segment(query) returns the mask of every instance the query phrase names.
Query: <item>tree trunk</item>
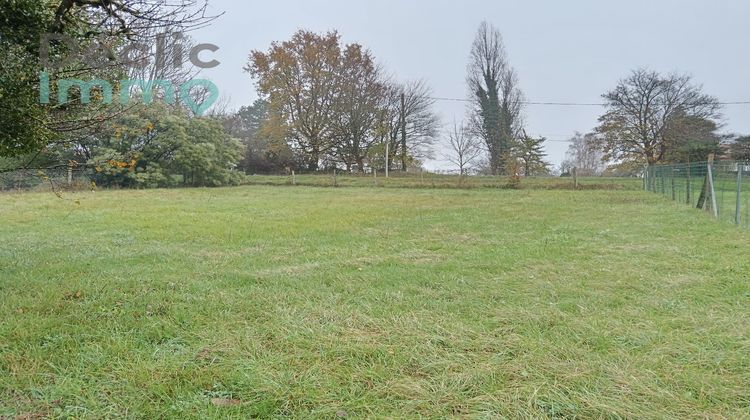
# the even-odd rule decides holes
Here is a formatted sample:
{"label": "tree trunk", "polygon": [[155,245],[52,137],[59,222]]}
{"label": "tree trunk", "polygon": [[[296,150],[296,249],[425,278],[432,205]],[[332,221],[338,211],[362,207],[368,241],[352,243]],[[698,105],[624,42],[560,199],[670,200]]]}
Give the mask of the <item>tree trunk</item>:
{"label": "tree trunk", "polygon": [[356,161],[359,173],[364,173],[364,159],[361,157],[357,157]]}
{"label": "tree trunk", "polygon": [[706,174],[700,194],[697,203],[696,208],[703,210],[706,204],[709,194],[709,187],[708,174]]}
{"label": "tree trunk", "polygon": [[401,128],[401,161],[402,171],[406,172],[407,168],[407,137],[406,132],[405,99],[405,94],[402,92],[400,96],[401,108],[400,124]]}
{"label": "tree trunk", "polygon": [[490,172],[494,176],[498,175],[498,171],[499,163],[497,157],[496,148],[492,144],[488,142],[487,147],[488,145],[488,149]]}
{"label": "tree trunk", "polygon": [[308,164],[308,169],[312,172],[317,172],[319,168],[318,165],[320,152],[318,148],[313,146],[310,156]]}

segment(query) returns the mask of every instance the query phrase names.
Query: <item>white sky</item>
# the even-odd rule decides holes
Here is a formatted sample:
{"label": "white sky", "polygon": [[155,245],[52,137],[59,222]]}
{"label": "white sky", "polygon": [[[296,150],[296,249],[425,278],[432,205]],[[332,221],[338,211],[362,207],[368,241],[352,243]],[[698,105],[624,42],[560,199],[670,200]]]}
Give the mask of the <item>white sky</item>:
{"label": "white sky", "polygon": [[[214,43],[221,48],[214,56],[222,63],[217,68],[205,70],[202,75],[215,81],[223,96],[230,97],[233,108],[250,103],[257,97],[252,80],[242,69],[251,49],[267,50],[271,41],[288,39],[299,27],[316,31],[338,30],[345,42],[357,42],[369,48],[385,67],[401,80],[423,78],[431,87],[436,97],[466,98],[465,75],[469,49],[479,22],[486,20],[496,26],[503,35],[510,61],[517,71],[527,100],[545,102],[601,102],[600,95],[638,66],[664,72],[677,71],[690,74],[709,93],[726,102],[750,100],[748,41],[750,37],[750,2],[741,0],[635,0],[621,1],[583,0],[558,1],[400,0],[285,0],[273,1],[209,0],[211,12],[226,12],[213,26],[191,34],[197,41]],[[551,162],[559,164],[568,145],[563,142],[576,131],[586,132],[595,127],[601,107],[569,107],[528,105],[526,109],[527,132],[532,135],[542,135],[551,140],[546,147]],[[750,105],[725,106],[724,132],[750,133]],[[435,104],[445,126],[464,118],[465,106],[462,102],[441,102]],[[428,161],[428,168],[444,167],[444,163]]]}

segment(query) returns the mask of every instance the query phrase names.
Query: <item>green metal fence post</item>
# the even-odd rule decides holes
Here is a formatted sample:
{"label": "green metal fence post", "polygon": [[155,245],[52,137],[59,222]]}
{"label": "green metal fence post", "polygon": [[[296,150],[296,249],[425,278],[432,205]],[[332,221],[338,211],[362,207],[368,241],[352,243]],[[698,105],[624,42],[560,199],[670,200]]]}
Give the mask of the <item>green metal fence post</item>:
{"label": "green metal fence post", "polygon": [[737,166],[736,195],[735,224],[740,226],[741,195],[741,191],[742,173],[744,168],[742,164],[738,162]]}
{"label": "green metal fence post", "polygon": [[714,182],[713,177],[713,171],[712,169],[714,157],[712,153],[709,157],[709,160],[707,164],[707,177],[709,185],[709,189],[711,197],[711,202],[713,214],[716,219],[720,218],[719,217],[716,198]]}
{"label": "green metal fence post", "polygon": [[661,193],[662,195],[666,195],[666,185],[664,169],[666,169],[662,167],[660,171],[660,175]]}
{"label": "green metal fence post", "polygon": [[692,203],[691,196],[691,166],[689,162],[687,163],[686,170],[687,177],[686,186],[686,204],[690,205]]}

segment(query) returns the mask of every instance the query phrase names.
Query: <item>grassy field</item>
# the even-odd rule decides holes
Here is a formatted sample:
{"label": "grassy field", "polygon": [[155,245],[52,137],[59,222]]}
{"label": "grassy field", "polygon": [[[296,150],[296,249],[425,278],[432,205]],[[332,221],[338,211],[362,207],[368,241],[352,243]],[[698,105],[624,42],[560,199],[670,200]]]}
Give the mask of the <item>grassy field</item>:
{"label": "grassy field", "polygon": [[235,188],[68,193],[62,200],[49,193],[0,194],[0,416],[176,418],[321,417],[423,417],[750,418],[750,266],[748,232],[715,221],[693,209],[643,191],[346,188],[248,186]]}
{"label": "grassy field", "polygon": [[[334,177],[333,173],[327,174],[308,174],[292,176],[264,175],[248,175],[244,181],[246,185],[307,186],[328,187],[336,186],[357,187],[416,188],[447,188],[470,189],[483,188],[506,189],[511,188],[509,177],[505,176],[464,176],[427,173],[412,173],[406,174],[395,172],[387,179],[380,173],[376,178],[372,175],[338,175]],[[643,190],[643,180],[639,178],[615,177],[579,177],[578,189]],[[570,177],[522,177],[512,188],[523,189],[575,189],[574,180]]]}
{"label": "grassy field", "polygon": [[[726,171],[726,165],[723,171],[718,171],[714,176],[714,190],[716,195],[717,215],[719,219],[725,222],[737,224],[745,228],[750,228],[750,174],[745,173],[740,179],[740,187],[738,192],[737,174]],[[651,191],[662,195],[677,202],[696,207],[704,185],[704,175],[690,179],[678,176],[671,178],[667,175],[652,180]],[[712,201],[709,194],[707,200],[708,211],[711,212],[710,208]],[[739,203],[739,213],[737,210]]]}
{"label": "grassy field", "polygon": [[[393,188],[409,188],[476,189],[484,188],[499,189],[542,189],[549,190],[556,189],[571,190],[575,189],[574,179],[570,177],[521,177],[515,185],[511,185],[511,180],[506,176],[463,176],[425,172],[421,173],[408,173],[394,172],[386,179],[381,172],[378,176],[351,174],[335,174],[329,173],[286,175],[247,175],[240,181],[241,185],[287,186]],[[53,171],[45,173],[45,177],[39,176],[38,171],[21,171],[11,174],[0,174],[0,190],[18,190],[49,191],[51,181],[57,187],[66,189],[67,171]],[[578,177],[578,189],[637,190],[644,190],[643,178],[621,177]],[[77,189],[89,190],[91,181],[89,175],[84,172],[74,176]]]}

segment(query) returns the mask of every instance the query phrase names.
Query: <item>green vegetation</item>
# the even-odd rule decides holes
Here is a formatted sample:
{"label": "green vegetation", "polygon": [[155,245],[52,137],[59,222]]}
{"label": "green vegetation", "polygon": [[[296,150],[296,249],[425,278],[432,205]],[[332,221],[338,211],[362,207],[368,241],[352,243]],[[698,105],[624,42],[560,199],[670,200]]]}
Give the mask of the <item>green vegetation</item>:
{"label": "green vegetation", "polygon": [[[21,158],[23,168],[45,168],[68,162],[58,153],[83,154],[97,143],[89,141],[89,137],[99,137],[100,130],[109,128],[110,121],[121,115],[127,107],[102,102],[104,89],[95,89],[95,105],[84,104],[83,90],[78,88],[57,96],[57,82],[100,79],[112,84],[124,78],[146,78],[134,68],[141,66],[148,67],[149,78],[173,80],[179,71],[164,70],[162,66],[142,60],[138,66],[134,66],[134,61],[121,54],[127,41],[156,46],[156,31],[180,32],[200,24],[208,24],[214,18],[199,12],[206,7],[195,0],[156,4],[147,0],[86,1],[82,0],[13,0],[0,2],[0,49],[3,53],[3,65],[0,69],[0,137],[0,158]],[[76,163],[85,164],[84,156],[76,156]]]}
{"label": "green vegetation", "polygon": [[[506,189],[575,189],[575,180],[571,177],[524,177],[513,179],[506,177],[480,176],[463,176],[425,172],[419,173],[405,173],[393,172],[388,179],[381,172],[377,175],[336,174],[330,173],[283,175],[249,175],[235,174],[229,178],[233,184],[254,185],[336,187],[431,188],[453,188],[466,189],[483,188]],[[73,185],[69,188],[67,184],[67,174],[65,170],[47,171],[42,177],[37,173],[20,171],[10,174],[0,174],[0,190],[16,190],[27,189],[41,191],[50,191],[50,179],[57,189],[91,189],[89,174],[85,171],[76,172],[73,178]],[[578,177],[578,189],[633,190],[643,190],[643,180],[639,178],[612,177]],[[108,164],[104,164],[105,172],[93,174],[97,187],[104,186],[117,187],[114,175],[126,175],[121,179],[140,179],[138,168],[134,173],[127,168],[107,168]],[[143,187],[150,186],[144,183]]]}
{"label": "green vegetation", "polygon": [[113,120],[111,129],[94,140],[87,151],[89,156],[87,165],[93,168],[89,176],[99,186],[136,187],[213,186],[239,185],[243,174],[231,169],[241,157],[242,145],[226,133],[218,120],[209,118],[189,118],[185,113],[158,105],[153,105],[131,110],[123,116]]}
{"label": "green vegetation", "polygon": [[750,163],[727,161],[720,161],[712,164],[712,172],[715,197],[711,198],[711,191],[707,176],[707,162],[694,162],[689,164],[659,165],[650,168],[646,182],[648,190],[664,196],[677,202],[697,208],[704,208],[708,214],[714,214],[712,207],[715,201],[717,207],[715,214],[718,219],[727,222],[750,228],[750,170]]}
{"label": "green vegetation", "polygon": [[0,194],[0,318],[0,417],[17,415],[70,417],[213,418],[262,416],[363,417],[469,416],[625,418],[741,418],[750,416],[750,333],[747,234],[694,210],[642,191],[572,191],[274,187],[250,186],[236,188],[84,192],[65,194],[62,200],[49,193]]}
{"label": "green vegetation", "polygon": [[[243,183],[247,185],[289,185],[327,187],[337,186],[358,187],[419,188],[461,188],[465,189],[482,188],[495,188],[506,189],[510,188],[527,189],[575,189],[574,180],[570,177],[539,177],[521,178],[516,184],[508,177],[482,176],[464,176],[436,174],[425,172],[421,174],[409,174],[395,173],[386,179],[380,173],[376,178],[372,175],[365,176],[339,175],[333,176],[333,172],[329,174],[285,176],[253,175],[246,177]],[[587,177],[579,179],[579,189],[643,190],[643,182],[641,178],[605,177]]]}

